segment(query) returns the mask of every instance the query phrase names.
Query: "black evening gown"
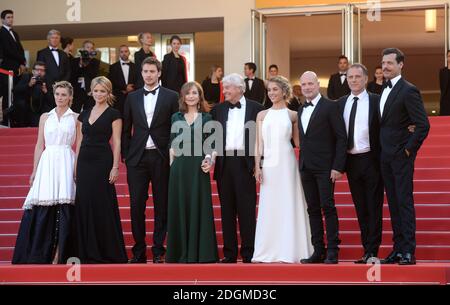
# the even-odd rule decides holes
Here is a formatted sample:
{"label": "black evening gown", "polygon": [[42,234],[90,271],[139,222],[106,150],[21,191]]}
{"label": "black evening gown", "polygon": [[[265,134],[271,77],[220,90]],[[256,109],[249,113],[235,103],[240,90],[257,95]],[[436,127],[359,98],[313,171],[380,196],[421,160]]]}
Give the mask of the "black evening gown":
{"label": "black evening gown", "polygon": [[77,164],[76,194],[75,199],[74,228],[74,256],[78,257],[82,263],[127,263],[127,258],[120,218],[118,203],[114,184],[109,184],[109,175],[113,165],[113,154],[109,142],[112,135],[112,122],[120,118],[120,112],[109,106],[92,125],[88,122],[91,110],[83,111],[78,118],[82,123],[82,130],[83,138],[80,149]]}

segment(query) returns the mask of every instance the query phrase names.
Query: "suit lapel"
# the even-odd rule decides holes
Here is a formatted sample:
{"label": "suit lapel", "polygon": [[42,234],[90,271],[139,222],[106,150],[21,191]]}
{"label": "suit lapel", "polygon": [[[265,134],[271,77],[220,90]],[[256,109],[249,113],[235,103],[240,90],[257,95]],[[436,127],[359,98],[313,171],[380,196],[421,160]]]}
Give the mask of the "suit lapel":
{"label": "suit lapel", "polygon": [[145,109],[144,102],[145,104],[144,97],[144,90],[145,89],[141,88],[138,90],[140,91],[138,95],[137,96],[137,101],[138,111],[141,115],[141,118],[146,126],[148,127],[148,124]]}
{"label": "suit lapel", "polygon": [[314,109],[308,124],[308,127],[306,133],[307,134],[311,127],[314,120],[318,112],[319,111],[322,104],[322,101],[323,97],[321,97],[318,102]]}
{"label": "suit lapel", "polygon": [[303,106],[299,108],[298,115],[299,124],[300,128],[299,127],[300,131],[300,132],[303,138],[305,135],[305,134],[301,120],[301,116],[304,108]]}
{"label": "suit lapel", "polygon": [[404,84],[404,82],[403,78],[400,78],[390,93],[384,106],[382,118],[383,121],[387,116],[393,103],[395,102],[397,96]]}
{"label": "suit lapel", "polygon": [[121,81],[125,86],[126,88],[127,84],[125,80],[124,73],[124,72],[122,68],[122,64],[119,60],[118,65],[119,63],[119,68]]}
{"label": "suit lapel", "polygon": [[374,115],[375,108],[377,104],[376,101],[377,97],[374,95],[370,93],[369,94],[369,129],[371,125],[372,127],[372,123]]}

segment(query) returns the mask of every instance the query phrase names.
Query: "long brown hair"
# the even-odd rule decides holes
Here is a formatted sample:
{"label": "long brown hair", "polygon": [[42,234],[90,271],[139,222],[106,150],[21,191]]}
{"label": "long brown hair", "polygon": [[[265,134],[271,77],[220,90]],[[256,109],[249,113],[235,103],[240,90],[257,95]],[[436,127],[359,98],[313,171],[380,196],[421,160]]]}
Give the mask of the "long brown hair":
{"label": "long brown hair", "polygon": [[180,93],[179,106],[179,111],[183,113],[187,113],[188,109],[188,105],[186,104],[185,97],[194,86],[196,88],[199,94],[198,111],[201,112],[208,112],[210,111],[210,107],[206,101],[204,97],[204,93],[202,87],[199,83],[195,81],[191,81],[184,84],[181,89]]}

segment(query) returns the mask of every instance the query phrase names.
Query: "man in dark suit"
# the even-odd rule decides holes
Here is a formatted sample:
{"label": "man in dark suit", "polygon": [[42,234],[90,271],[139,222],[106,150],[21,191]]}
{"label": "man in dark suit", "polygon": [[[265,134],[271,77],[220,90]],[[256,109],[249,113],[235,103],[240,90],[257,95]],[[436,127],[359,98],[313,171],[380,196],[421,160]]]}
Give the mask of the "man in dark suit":
{"label": "man in dark suit", "polygon": [[122,158],[126,161],[128,183],[130,196],[132,231],[135,242],[133,249],[133,258],[128,262],[133,263],[146,263],[146,247],[145,238],[146,234],[145,217],[145,211],[149,185],[151,180],[154,208],[154,229],[152,250],[154,263],[161,263],[165,250],[163,246],[167,230],[168,183],[169,175],[169,154],[171,123],[171,116],[178,111],[178,93],[158,85],[161,74],[161,63],[154,58],[145,58],[142,64],[142,76],[146,86],[128,94],[124,109],[124,120],[122,140]]}
{"label": "man in dark suit", "polygon": [[70,62],[66,53],[58,48],[60,43],[61,35],[59,31],[55,30],[50,30],[47,35],[47,38],[49,43],[48,47],[38,51],[37,54],[37,61],[45,62],[46,68],[47,88],[50,93],[50,97],[48,100],[48,104],[44,106],[45,113],[50,110],[56,106],[53,95],[53,91],[52,87],[55,82],[64,80],[69,82],[71,74]]}
{"label": "man in dark suit", "polygon": [[136,88],[140,88],[144,86],[144,82],[142,77],[140,68],[144,60],[149,57],[152,57],[156,59],[156,55],[151,49],[153,42],[153,38],[151,33],[147,32],[143,32],[138,34],[138,40],[141,45],[141,49],[134,54],[134,61],[137,68],[136,71]]}
{"label": "man in dark suit", "polygon": [[342,97],[339,101],[340,111],[344,119],[348,138],[346,172],[361,232],[361,239],[364,250],[364,256],[354,263],[365,264],[371,259],[377,257],[382,238],[383,184],[380,171],[380,164],[379,125],[378,110],[379,96],[365,91],[368,80],[368,70],[363,64],[352,64],[348,70],[347,78],[352,94]]}
{"label": "man in dark suit", "polygon": [[447,52],[447,66],[441,69],[439,73],[440,91],[440,114],[441,116],[445,116],[450,115],[450,50],[448,51]]}
{"label": "man in dark suit", "polygon": [[253,255],[256,224],[256,181],[254,175],[254,151],[255,139],[249,135],[255,135],[256,121],[257,114],[265,108],[261,104],[244,97],[245,83],[243,78],[239,75],[234,73],[223,78],[223,91],[226,101],[215,106],[211,112],[213,119],[221,124],[223,132],[223,145],[217,146],[218,152],[214,172],[214,178],[217,182],[221,207],[222,227],[224,243],[223,249],[225,258],[220,262],[225,263],[235,263],[238,257],[237,224],[237,217],[239,220],[241,243],[240,253],[244,263],[250,263]]}
{"label": "man in dark suit", "polygon": [[[415,264],[416,237],[415,239],[416,224],[413,194],[413,182],[414,162],[420,147],[428,134],[430,126],[420,93],[416,87],[402,78],[401,73],[404,63],[404,54],[396,48],[383,49],[382,69],[386,82],[381,96],[379,105],[381,158],[381,169],[390,211],[393,233],[394,249],[382,263],[389,264],[398,263],[402,265]],[[415,125],[414,131],[410,133],[409,126]]]}
{"label": "man in dark suit", "polygon": [[[26,59],[25,60],[24,50],[19,37],[17,33],[12,29],[14,17],[14,14],[12,10],[5,10],[1,12],[1,17],[2,25],[0,29],[0,68],[8,71],[11,70],[14,72],[14,84],[16,84],[20,75],[25,71]],[[2,98],[2,102],[3,118],[2,125],[7,125],[7,120],[5,117],[5,111],[8,107],[8,99],[9,95],[8,88],[8,76],[0,73],[0,98]]]}
{"label": "man in dark suit", "polygon": [[71,108],[75,112],[80,112],[82,108],[85,109],[93,107],[95,102],[90,94],[91,90],[91,82],[95,77],[99,76],[100,62],[96,57],[97,53],[95,49],[95,45],[91,40],[87,40],[82,43],[82,48],[79,52],[81,56],[74,58],[71,65],[72,67],[72,78],[71,82],[74,89],[74,101]]}
{"label": "man in dark suit", "polygon": [[47,100],[49,97],[46,82],[46,70],[45,63],[37,61],[33,66],[32,73],[25,73],[17,84],[14,89],[14,107],[13,116],[16,127],[37,127],[39,123],[40,115],[49,110],[43,109],[48,104]]}
{"label": "man in dark suit", "polygon": [[329,81],[327,90],[327,94],[328,98],[332,100],[336,100],[346,95],[350,94],[350,88],[349,88],[346,75],[348,67],[348,60],[346,56],[342,55],[339,57],[338,66],[339,72],[331,75]]}
{"label": "man in dark suit", "polygon": [[292,87],[293,93],[292,97],[288,105],[288,108],[293,111],[298,111],[299,107],[303,105],[302,101],[301,100],[301,86],[299,85],[295,85]]}
{"label": "man in dark suit", "polygon": [[265,84],[263,80],[256,77],[255,74],[257,67],[253,62],[249,62],[244,64],[244,73],[246,77],[245,80],[245,91],[244,96],[249,99],[256,101],[262,105],[264,104],[265,99],[266,95],[266,91]]}
{"label": "man in dark suit", "polygon": [[[300,81],[303,94],[307,100],[298,112],[300,136],[300,145],[301,149],[299,163],[300,173],[308,208],[314,252],[310,258],[300,260],[304,264],[320,263],[333,264],[338,264],[338,249],[339,241],[338,218],[334,200],[334,189],[335,181],[341,178],[345,168],[347,145],[347,140],[344,121],[339,109],[338,104],[322,97],[319,92],[320,86],[317,76],[314,72],[308,71],[301,76]],[[324,229],[322,217],[322,210],[325,216],[328,246],[326,252],[324,241]]]}
{"label": "man in dark suit", "polygon": [[109,77],[112,83],[113,87],[113,93],[117,100],[114,103],[114,107],[120,111],[123,115],[124,105],[127,95],[135,89],[136,75],[136,68],[134,64],[129,59],[130,52],[128,46],[122,44],[119,48],[119,54],[120,60],[110,66]]}

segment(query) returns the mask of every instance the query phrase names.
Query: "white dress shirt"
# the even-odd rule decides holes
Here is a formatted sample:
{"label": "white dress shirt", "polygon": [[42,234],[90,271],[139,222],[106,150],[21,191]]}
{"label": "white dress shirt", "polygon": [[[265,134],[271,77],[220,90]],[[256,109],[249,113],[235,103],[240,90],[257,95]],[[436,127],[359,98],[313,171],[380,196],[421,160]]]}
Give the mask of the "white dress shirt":
{"label": "white dress shirt", "polygon": [[[120,64],[125,81],[125,84],[128,84],[129,74],[130,65],[129,64],[130,62],[128,61],[126,62],[121,59],[120,60]],[[122,64],[124,63],[129,63],[127,64]]]}
{"label": "white dress shirt", "polygon": [[398,81],[400,80],[401,76],[402,75],[398,75],[398,76],[392,79],[391,78],[392,88],[386,87],[383,91],[380,100],[380,111],[382,117],[383,115],[383,113],[386,102],[390,93]]}
{"label": "white dress shirt", "polygon": [[58,67],[59,65],[59,52],[57,51],[52,51],[52,49],[56,49],[58,48],[54,48],[50,46],[49,47],[49,48],[54,58],[57,65]]}
{"label": "white dress shirt", "polygon": [[252,88],[252,84],[253,86],[254,79],[249,78],[248,81],[248,85],[250,91]]}
{"label": "white dress shirt", "polygon": [[244,132],[245,120],[246,104],[246,100],[243,95],[240,100],[241,108],[228,109],[228,119],[226,123],[227,128],[226,133],[226,145],[225,150],[244,150],[245,146],[244,145]]}
{"label": "white dress shirt", "polygon": [[[353,154],[357,154],[369,152],[371,150],[370,146],[369,125],[369,96],[366,90],[355,97],[358,97],[356,114],[355,118],[354,135],[354,147],[347,153]],[[353,105],[355,95],[350,94],[346,102],[344,110],[344,119],[346,127],[347,135],[349,134],[349,124],[351,109]]]}
{"label": "white dress shirt", "polygon": [[344,84],[346,78],[346,74],[341,74],[341,73],[340,71],[340,76],[341,84]]}
{"label": "white dress shirt", "polygon": [[12,28],[5,25],[2,26],[5,27],[12,37],[13,37],[14,41],[16,41],[17,43],[16,36],[15,38],[13,31],[12,33]]}
{"label": "white dress shirt", "polygon": [[[157,100],[159,93],[159,88],[158,88],[155,94],[150,93],[146,95],[144,95],[144,105],[148,126],[150,127],[151,125],[154,113]],[[155,145],[153,140],[150,135],[149,135],[148,139],[146,143],[146,149],[156,149],[156,145]],[[144,87],[144,90],[151,91],[146,87]]]}
{"label": "white dress shirt", "polygon": [[321,98],[321,94],[319,93],[317,97],[312,100],[311,103],[314,105],[312,106],[304,107],[301,116],[301,122],[303,129],[304,133],[306,133],[312,114],[317,104]]}

